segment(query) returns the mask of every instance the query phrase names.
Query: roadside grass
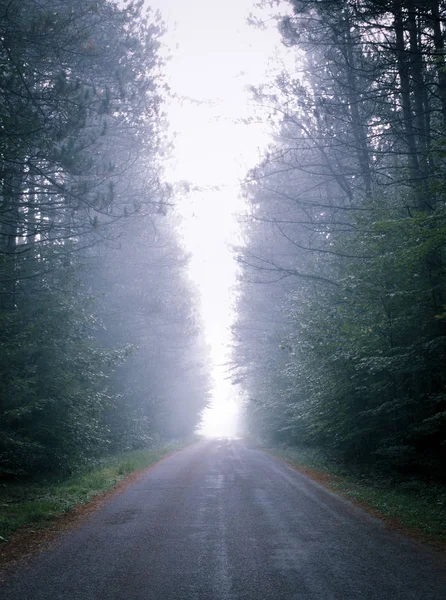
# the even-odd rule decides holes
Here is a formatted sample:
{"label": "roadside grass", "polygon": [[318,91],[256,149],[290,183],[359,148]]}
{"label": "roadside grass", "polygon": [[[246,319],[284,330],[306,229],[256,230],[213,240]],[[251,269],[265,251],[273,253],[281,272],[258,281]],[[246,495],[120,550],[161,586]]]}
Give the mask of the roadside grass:
{"label": "roadside grass", "polygon": [[394,477],[361,473],[350,470],[329,458],[318,449],[273,447],[275,448],[266,448],[270,453],[283,459],[291,465],[319,481],[335,492],[355,502],[384,519],[391,527],[428,542],[446,544],[446,485],[431,483],[413,478]]}
{"label": "roadside grass", "polygon": [[139,450],[120,454],[103,459],[90,469],[71,476],[64,480],[55,480],[51,479],[19,483],[0,483],[0,542],[8,542],[12,535],[17,531],[24,528],[41,529],[49,526],[57,519],[67,513],[75,507],[89,502],[96,496],[111,489],[120,481],[132,473],[146,468],[155,463],[168,454],[187,445],[179,443],[146,450]]}

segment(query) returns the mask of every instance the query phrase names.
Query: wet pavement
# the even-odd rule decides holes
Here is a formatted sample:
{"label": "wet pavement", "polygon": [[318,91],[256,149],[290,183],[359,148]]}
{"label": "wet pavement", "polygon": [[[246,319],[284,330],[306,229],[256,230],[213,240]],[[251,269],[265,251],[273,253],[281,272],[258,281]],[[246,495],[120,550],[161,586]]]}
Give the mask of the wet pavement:
{"label": "wet pavement", "polygon": [[171,456],[143,474],[124,491],[114,496],[76,530],[64,534],[44,552],[16,570],[3,584],[0,594],[2,600],[356,600],[446,600],[446,559],[428,547],[387,530],[383,523],[262,451],[250,447],[242,441],[214,440],[200,442]]}

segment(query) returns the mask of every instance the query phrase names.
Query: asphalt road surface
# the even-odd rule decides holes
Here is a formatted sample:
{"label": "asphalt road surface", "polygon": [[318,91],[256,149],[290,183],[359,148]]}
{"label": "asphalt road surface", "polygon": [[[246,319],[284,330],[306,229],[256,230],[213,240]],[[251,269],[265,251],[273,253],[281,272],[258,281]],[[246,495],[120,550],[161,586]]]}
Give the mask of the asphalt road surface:
{"label": "asphalt road surface", "polygon": [[241,441],[210,441],[199,443],[171,456],[144,474],[122,493],[113,497],[76,530],[66,533],[46,551],[8,578],[0,593],[1,600],[332,600],[393,600],[446,600],[446,571],[444,557],[429,548],[387,530],[381,522],[265,453],[248,447]]}

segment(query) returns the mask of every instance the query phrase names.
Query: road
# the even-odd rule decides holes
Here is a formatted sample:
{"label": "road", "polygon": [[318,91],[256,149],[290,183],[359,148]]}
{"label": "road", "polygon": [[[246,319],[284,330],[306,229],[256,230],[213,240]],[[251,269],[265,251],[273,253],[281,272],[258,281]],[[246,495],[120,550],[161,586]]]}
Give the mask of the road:
{"label": "road", "polygon": [[99,510],[78,528],[64,535],[47,550],[8,579],[0,594],[2,600],[311,600],[444,600],[446,596],[446,571],[444,557],[429,548],[387,530],[381,522],[265,453],[246,446],[243,441],[202,441],[171,456],[143,474],[123,492],[110,498]]}

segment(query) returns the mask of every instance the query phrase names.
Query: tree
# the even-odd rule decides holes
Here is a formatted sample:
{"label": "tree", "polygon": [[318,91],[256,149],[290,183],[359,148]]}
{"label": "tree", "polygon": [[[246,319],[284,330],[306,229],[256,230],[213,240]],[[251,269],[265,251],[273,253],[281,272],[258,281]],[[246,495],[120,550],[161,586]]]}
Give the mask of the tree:
{"label": "tree", "polygon": [[100,301],[100,314],[105,328],[101,337],[105,347],[133,347],[132,354],[113,376],[113,387],[119,395],[119,399],[105,417],[111,429],[111,438],[115,448],[139,447],[153,439],[166,438],[183,438],[192,434],[207,403],[209,391],[208,349],[204,343],[198,308],[197,294],[187,276],[188,258],[179,244],[173,216],[157,215],[149,218],[129,221],[124,229],[121,224],[119,242],[99,249],[91,254],[86,263],[84,275]]}
{"label": "tree", "polygon": [[[441,477],[445,443],[444,362],[444,193],[442,27],[443,4],[400,0],[390,2],[292,1],[294,13],[282,21],[281,28],[287,45],[298,48],[302,61],[302,76],[282,75],[263,99],[279,122],[275,141],[260,165],[250,174],[247,194],[252,207],[249,219],[260,232],[250,236],[240,256],[243,267],[242,298],[251,300],[247,280],[263,281],[255,295],[267,299],[269,315],[286,311],[288,325],[273,330],[283,341],[253,359],[256,372],[267,372],[261,406],[255,404],[254,383],[248,380],[249,410],[260,414],[265,435],[291,443],[316,443],[350,462]],[[236,328],[239,369],[257,343],[243,333],[246,316],[243,308]],[[265,291],[265,279],[275,284],[275,294]],[[250,322],[255,322],[256,310],[250,312]],[[271,363],[279,368],[266,371]]]}
{"label": "tree", "polygon": [[[100,287],[83,269],[95,252],[103,256],[102,270],[118,252],[114,252],[134,215],[143,222],[152,215],[164,213],[168,196],[160,180],[158,158],[163,149],[162,132],[160,64],[157,52],[162,28],[157,17],[144,9],[142,2],[126,2],[122,8],[108,2],[15,0],[0,3],[0,61],[3,75],[0,93],[0,283],[1,359],[0,452],[2,473],[21,475],[43,471],[67,472],[108,449],[113,435],[106,418],[121,401],[118,386],[111,373],[130,351],[127,341],[115,338],[105,345],[98,298]],[[109,285],[115,291],[124,281],[124,266]],[[136,305],[135,295],[129,299]]]}

